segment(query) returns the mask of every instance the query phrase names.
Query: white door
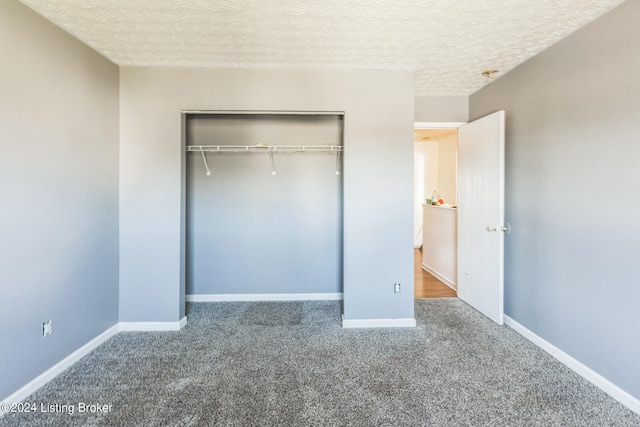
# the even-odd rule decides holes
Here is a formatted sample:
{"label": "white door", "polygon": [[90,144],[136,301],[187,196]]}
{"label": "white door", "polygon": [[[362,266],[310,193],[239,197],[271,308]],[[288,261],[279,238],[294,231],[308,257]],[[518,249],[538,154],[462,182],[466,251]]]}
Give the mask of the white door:
{"label": "white door", "polygon": [[504,225],[504,147],[505,111],[499,111],[458,128],[458,143],[458,297],[497,323],[503,325],[503,265]]}

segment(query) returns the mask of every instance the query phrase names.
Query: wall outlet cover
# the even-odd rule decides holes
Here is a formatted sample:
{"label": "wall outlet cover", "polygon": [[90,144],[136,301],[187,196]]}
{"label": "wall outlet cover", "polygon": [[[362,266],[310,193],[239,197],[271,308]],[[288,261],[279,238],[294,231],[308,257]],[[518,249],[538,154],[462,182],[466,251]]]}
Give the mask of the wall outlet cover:
{"label": "wall outlet cover", "polygon": [[47,320],[49,321],[43,322],[42,327],[42,336],[45,337],[48,335],[50,335],[52,332],[52,321],[51,319]]}

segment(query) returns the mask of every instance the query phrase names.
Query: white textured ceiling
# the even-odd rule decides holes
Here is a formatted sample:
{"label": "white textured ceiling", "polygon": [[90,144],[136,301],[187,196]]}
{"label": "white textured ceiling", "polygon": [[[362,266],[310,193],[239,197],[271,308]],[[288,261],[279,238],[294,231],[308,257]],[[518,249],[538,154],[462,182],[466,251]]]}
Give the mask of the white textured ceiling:
{"label": "white textured ceiling", "polygon": [[497,78],[512,68],[623,1],[617,0],[270,0],[20,0],[25,4],[118,64],[124,66],[166,66],[175,67],[386,69],[404,69],[415,70],[415,95],[464,95],[472,93],[490,81],[480,73],[486,69],[498,69]]}

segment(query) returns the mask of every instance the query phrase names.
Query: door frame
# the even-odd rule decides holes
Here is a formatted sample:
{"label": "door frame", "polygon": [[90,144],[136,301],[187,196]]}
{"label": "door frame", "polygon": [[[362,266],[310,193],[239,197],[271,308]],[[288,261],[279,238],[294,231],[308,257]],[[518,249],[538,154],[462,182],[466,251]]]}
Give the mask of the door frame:
{"label": "door frame", "polygon": [[[457,129],[469,122],[414,122],[414,130],[417,129]],[[442,282],[453,289],[457,292],[457,279],[454,287],[447,283]],[[456,267],[458,262],[458,256],[457,243],[456,246]],[[456,178],[458,173],[457,164],[456,165]],[[456,215],[456,228],[458,220],[456,213]],[[414,149],[414,157],[415,155],[415,147]]]}
{"label": "door frame", "polygon": [[[449,128],[458,128],[472,122],[414,122],[414,129],[421,129],[438,128],[442,129]],[[457,248],[456,259],[456,263],[459,264],[459,248]],[[509,227],[505,217],[503,220],[504,224],[500,224],[497,226],[501,227],[505,225]],[[456,214],[456,226],[457,228],[459,219]],[[504,307],[502,307],[501,317],[504,316]],[[456,283],[456,289],[458,286],[459,278],[457,278]],[[456,166],[456,175],[457,177],[459,169]],[[501,298],[504,298],[504,287],[503,289]],[[506,234],[509,234],[510,230],[506,230]],[[502,324],[502,321],[497,323]],[[506,193],[505,195],[502,197],[506,197]]]}

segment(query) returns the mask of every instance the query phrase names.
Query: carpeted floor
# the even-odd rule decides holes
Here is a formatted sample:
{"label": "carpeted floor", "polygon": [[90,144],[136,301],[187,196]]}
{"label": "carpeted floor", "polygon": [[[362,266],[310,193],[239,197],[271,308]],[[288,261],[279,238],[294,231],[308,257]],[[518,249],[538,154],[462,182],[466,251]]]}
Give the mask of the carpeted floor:
{"label": "carpeted floor", "polygon": [[[125,332],[115,336],[26,400],[48,406],[55,412],[22,414],[0,417],[0,426],[79,426],[522,426],[640,426],[640,418],[510,329],[497,326],[457,299],[416,300],[417,329],[343,329],[340,322],[341,302],[194,303],[188,306],[189,325],[180,332]],[[78,412],[82,403],[112,405],[105,413]]]}

